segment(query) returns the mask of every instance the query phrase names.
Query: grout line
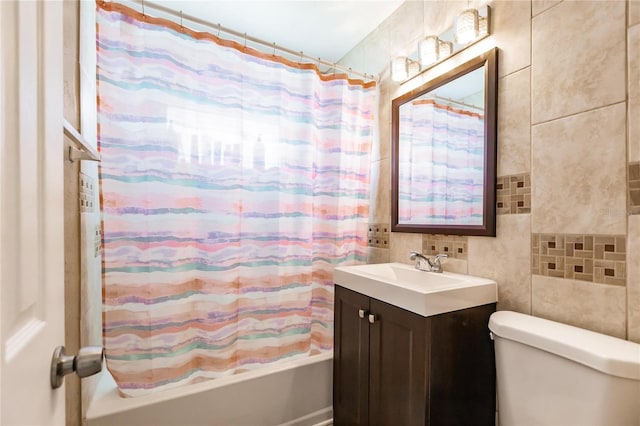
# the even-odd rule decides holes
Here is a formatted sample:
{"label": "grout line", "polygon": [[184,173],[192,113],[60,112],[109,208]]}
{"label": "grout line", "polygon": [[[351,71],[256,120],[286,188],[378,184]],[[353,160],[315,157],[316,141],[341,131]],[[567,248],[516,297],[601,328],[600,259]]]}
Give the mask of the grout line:
{"label": "grout line", "polygon": [[535,15],[533,15],[533,6],[532,9],[532,19],[545,13],[554,8],[558,6],[563,2],[561,1],[539,12]]}
{"label": "grout line", "polygon": [[529,159],[529,171],[531,190],[530,194],[531,200],[529,219],[530,230],[529,235],[530,242],[529,247],[529,314],[534,315],[534,309],[533,304],[534,296],[533,288],[534,274],[532,273],[533,261],[533,249],[530,244],[533,240],[534,206],[534,183],[533,158],[532,121],[533,99],[532,74],[533,64],[533,2],[530,2],[529,51],[530,55],[529,62],[529,89],[530,93],[529,118],[529,124],[528,128],[529,134],[529,148],[530,152]]}
{"label": "grout line", "polygon": [[[498,80],[501,80],[507,77],[509,77],[519,72],[526,70],[526,69],[531,67],[531,64],[530,64],[510,72],[504,75],[499,77]],[[530,57],[530,61],[531,63],[531,59]]]}
{"label": "grout line", "polygon": [[547,120],[535,123],[531,123],[531,127],[537,126],[572,117],[591,112],[610,107],[621,104],[625,104],[627,103],[626,99],[621,101],[617,101],[612,103],[591,108],[577,112],[573,113]]}
{"label": "grout line", "polygon": [[[630,100],[629,87],[630,83],[629,78],[629,45],[630,29],[629,25],[630,11],[630,0],[625,3],[625,21],[624,26],[626,30],[624,51],[625,55],[625,101],[626,105],[625,112],[625,121],[626,125],[625,140],[625,164],[626,186],[625,184],[627,202],[626,203],[627,212],[625,224],[626,228],[626,247],[629,247],[630,240],[629,229],[629,224],[631,208],[629,164],[630,127],[629,118],[630,105],[629,98]],[[631,279],[627,269],[626,278],[626,285],[625,300],[626,304],[625,317],[625,338],[629,340],[629,332],[630,326],[629,322],[631,309],[630,301],[631,287],[630,285]],[[630,259],[628,253],[626,253],[626,260]]]}

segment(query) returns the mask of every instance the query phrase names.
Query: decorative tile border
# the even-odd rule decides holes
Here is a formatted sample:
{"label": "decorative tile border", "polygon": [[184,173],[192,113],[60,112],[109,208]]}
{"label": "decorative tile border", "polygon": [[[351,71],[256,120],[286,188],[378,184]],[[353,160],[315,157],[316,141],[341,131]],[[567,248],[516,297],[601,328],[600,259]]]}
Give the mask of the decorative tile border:
{"label": "decorative tile border", "polygon": [[468,237],[464,236],[446,235],[423,235],[422,242],[422,253],[426,255],[434,255],[443,253],[448,255],[449,257],[463,260],[467,260],[468,252]]}
{"label": "decorative tile border", "polygon": [[624,235],[583,235],[561,234],[532,234],[532,274],[622,286],[626,286],[626,239]]}
{"label": "decorative tile border", "polygon": [[498,177],[496,182],[497,208],[497,214],[522,214],[531,212],[531,182],[530,173],[524,174]]}
{"label": "decorative tile border", "polygon": [[390,225],[388,224],[370,223],[368,229],[368,247],[389,248],[389,241]]}
{"label": "decorative tile border", "polygon": [[629,181],[628,183],[629,193],[630,207],[629,214],[640,214],[640,162],[636,162],[634,163],[630,163],[628,167],[628,177]]}

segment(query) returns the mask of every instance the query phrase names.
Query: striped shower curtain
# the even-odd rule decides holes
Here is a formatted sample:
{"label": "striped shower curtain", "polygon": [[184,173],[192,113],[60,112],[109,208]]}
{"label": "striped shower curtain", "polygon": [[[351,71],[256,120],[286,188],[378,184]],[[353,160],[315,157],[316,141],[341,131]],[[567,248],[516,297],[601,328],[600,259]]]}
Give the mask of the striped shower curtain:
{"label": "striped shower curtain", "polygon": [[322,76],[314,65],[297,63],[204,33],[196,33],[164,20],[150,18],[118,4],[99,2],[97,23],[99,147],[103,157],[100,173],[103,225],[104,344],[109,369],[123,395],[132,396],[254,369],[268,363],[331,351],[333,331],[333,267],[360,262],[365,259],[368,213],[369,152],[372,136],[375,84],[347,79],[345,75]]}
{"label": "striped shower curtain", "polygon": [[399,167],[399,175],[398,186],[399,194],[398,217],[401,224],[424,223],[427,217],[432,224],[471,225],[483,225],[484,157],[484,115],[474,112],[443,104],[431,99],[419,99],[401,106],[399,113],[400,122]]}

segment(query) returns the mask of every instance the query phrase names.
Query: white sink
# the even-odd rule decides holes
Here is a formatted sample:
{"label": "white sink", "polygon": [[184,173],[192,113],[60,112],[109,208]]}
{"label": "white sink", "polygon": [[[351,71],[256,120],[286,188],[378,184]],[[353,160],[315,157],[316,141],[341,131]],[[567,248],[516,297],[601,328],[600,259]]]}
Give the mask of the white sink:
{"label": "white sink", "polygon": [[341,286],[410,311],[425,317],[496,302],[497,298],[497,284],[494,280],[467,275],[448,272],[437,273],[416,270],[413,266],[400,263],[383,263],[340,267],[334,268],[334,282]]}

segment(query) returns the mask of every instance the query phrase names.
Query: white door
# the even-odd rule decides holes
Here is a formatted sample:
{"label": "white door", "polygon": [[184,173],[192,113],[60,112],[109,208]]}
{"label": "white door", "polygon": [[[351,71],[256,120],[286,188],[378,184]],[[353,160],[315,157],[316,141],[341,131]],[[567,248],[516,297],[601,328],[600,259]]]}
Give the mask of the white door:
{"label": "white door", "polygon": [[50,385],[50,362],[55,347],[64,344],[63,146],[62,57],[62,1],[0,0],[0,311],[0,425],[65,425],[64,386],[53,391]]}

